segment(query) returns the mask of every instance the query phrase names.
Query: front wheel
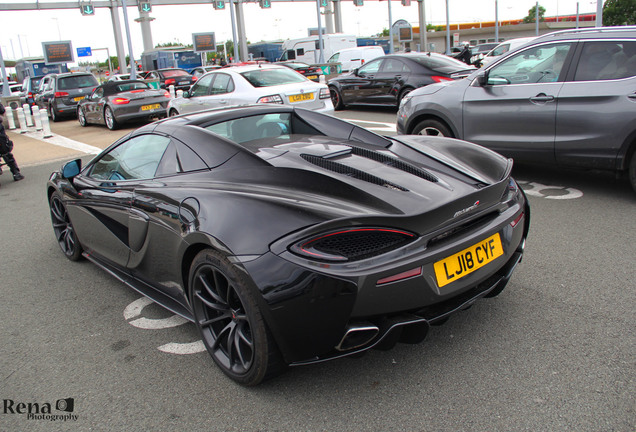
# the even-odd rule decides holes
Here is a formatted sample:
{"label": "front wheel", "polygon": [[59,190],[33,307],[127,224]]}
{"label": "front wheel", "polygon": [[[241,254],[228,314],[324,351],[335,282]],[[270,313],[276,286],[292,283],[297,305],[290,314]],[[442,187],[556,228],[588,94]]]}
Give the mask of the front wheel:
{"label": "front wheel", "polygon": [[104,117],[105,123],[109,130],[115,130],[118,128],[118,124],[114,115],[111,108],[107,106],[104,111]]}
{"label": "front wheel", "polygon": [[169,116],[170,117],[174,117],[179,115],[179,114],[176,109],[170,109]]}
{"label": "front wheel", "polygon": [[329,89],[332,102],[333,105],[335,110],[341,110],[345,108],[345,106],[342,100],[342,96],[338,89],[336,87],[330,86]]}
{"label": "front wheel", "polygon": [[195,320],[205,346],[215,362],[225,374],[238,383],[248,386],[253,386],[279,373],[284,367],[281,357],[259,309],[255,295],[250,289],[250,284],[244,275],[220,253],[212,250],[203,250],[195,258],[191,266],[189,277],[190,296]]}
{"label": "front wheel", "polygon": [[635,192],[636,192],[636,150],[635,150],[631,157],[631,160],[629,166],[629,178],[631,185]]}
{"label": "front wheel", "polygon": [[419,122],[413,131],[413,134],[420,135],[432,136],[447,137],[453,137],[453,136],[447,126],[436,120],[429,119]]}
{"label": "front wheel", "polygon": [[74,261],[78,261],[82,255],[82,248],[77,238],[75,231],[68,215],[67,209],[58,193],[54,192],[51,197],[49,202],[51,218],[55,236],[62,251],[69,260]]}

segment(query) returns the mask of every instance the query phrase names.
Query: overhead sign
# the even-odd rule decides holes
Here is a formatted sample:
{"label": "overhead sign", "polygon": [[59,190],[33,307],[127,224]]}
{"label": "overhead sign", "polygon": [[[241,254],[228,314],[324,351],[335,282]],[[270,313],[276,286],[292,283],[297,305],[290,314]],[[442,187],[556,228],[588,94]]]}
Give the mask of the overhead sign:
{"label": "overhead sign", "polygon": [[92,51],[90,47],[79,47],[77,48],[76,49],[78,58],[79,57],[93,56],[92,55]]}
{"label": "overhead sign", "polygon": [[147,13],[151,12],[152,9],[152,5],[150,1],[140,1],[138,4],[139,11],[142,12],[147,12]]}
{"label": "overhead sign", "polygon": [[193,41],[193,50],[196,52],[212,52],[216,51],[215,35],[214,31],[209,33],[192,33]]}
{"label": "overhead sign", "polygon": [[75,62],[74,59],[71,41],[58,41],[54,42],[42,42],[44,56],[46,64],[62,64]]}
{"label": "overhead sign", "polygon": [[80,7],[80,8],[82,15],[94,15],[95,11],[94,12],[94,7],[90,3],[86,4],[82,4],[81,2]]}

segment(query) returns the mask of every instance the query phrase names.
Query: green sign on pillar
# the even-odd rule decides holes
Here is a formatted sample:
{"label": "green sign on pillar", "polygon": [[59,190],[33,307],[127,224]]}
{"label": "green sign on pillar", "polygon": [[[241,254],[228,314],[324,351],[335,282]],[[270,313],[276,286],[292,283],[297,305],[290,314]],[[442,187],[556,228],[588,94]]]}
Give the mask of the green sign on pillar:
{"label": "green sign on pillar", "polygon": [[320,6],[323,7],[327,7],[328,5],[328,0],[320,0]]}
{"label": "green sign on pillar", "polygon": [[80,7],[82,15],[94,15],[94,7],[90,4],[80,4]]}
{"label": "green sign on pillar", "polygon": [[213,2],[214,9],[217,10],[221,10],[225,9],[225,1],[223,0],[217,0]]}
{"label": "green sign on pillar", "polygon": [[140,12],[144,12],[148,13],[151,12],[152,8],[151,2],[147,1],[140,1],[138,4],[138,5]]}
{"label": "green sign on pillar", "polygon": [[271,8],[271,0],[259,0],[259,6],[262,8]]}

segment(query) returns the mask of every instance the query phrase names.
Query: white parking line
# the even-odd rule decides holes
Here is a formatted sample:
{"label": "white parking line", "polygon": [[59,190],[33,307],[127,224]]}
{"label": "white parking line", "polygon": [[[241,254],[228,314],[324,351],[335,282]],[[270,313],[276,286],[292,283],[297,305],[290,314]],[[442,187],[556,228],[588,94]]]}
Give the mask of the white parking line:
{"label": "white parking line", "polygon": [[[361,126],[365,128],[373,131],[384,132],[391,132],[396,133],[396,127],[395,123],[363,120],[357,119],[341,118],[341,119],[355,124]],[[375,125],[381,125],[380,127],[376,127]]]}
{"label": "white parking line", "polygon": [[75,150],[88,154],[96,154],[101,153],[102,149],[55,134],[51,137],[47,138],[43,138],[43,131],[37,131],[34,129],[30,129],[24,134],[24,136],[54,145]]}

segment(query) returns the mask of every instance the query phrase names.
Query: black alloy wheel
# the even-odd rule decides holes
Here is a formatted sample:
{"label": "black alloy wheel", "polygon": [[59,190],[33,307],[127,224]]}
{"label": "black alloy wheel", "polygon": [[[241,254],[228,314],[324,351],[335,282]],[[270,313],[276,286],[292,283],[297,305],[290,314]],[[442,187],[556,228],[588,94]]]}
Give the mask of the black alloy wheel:
{"label": "black alloy wheel", "polygon": [[238,383],[249,386],[256,385],[278,373],[282,368],[282,362],[276,346],[265,324],[245,276],[239,271],[220,253],[210,250],[204,250],[195,257],[190,269],[190,295],[195,321],[207,350],[223,372]]}
{"label": "black alloy wheel", "polygon": [[332,102],[333,105],[335,110],[341,110],[345,108],[344,103],[343,103],[341,94],[337,88],[333,86],[330,86],[329,89]]}
{"label": "black alloy wheel", "polygon": [[78,261],[82,256],[82,248],[78,240],[72,224],[69,218],[67,210],[58,193],[56,191],[51,197],[49,204],[53,228],[55,236],[62,251],[69,260],[74,261]]}
{"label": "black alloy wheel", "polygon": [[50,117],[53,122],[57,122],[59,120],[59,116],[56,112],[55,108],[51,105],[49,105],[48,110],[49,117]]}
{"label": "black alloy wheel", "polygon": [[77,115],[80,126],[84,127],[87,126],[87,123],[84,110],[82,107],[78,107]]}

